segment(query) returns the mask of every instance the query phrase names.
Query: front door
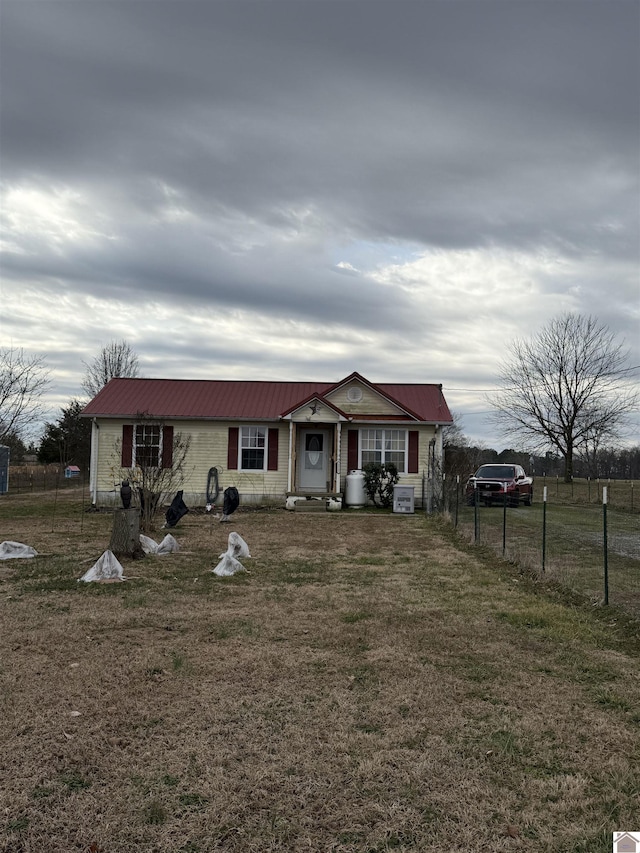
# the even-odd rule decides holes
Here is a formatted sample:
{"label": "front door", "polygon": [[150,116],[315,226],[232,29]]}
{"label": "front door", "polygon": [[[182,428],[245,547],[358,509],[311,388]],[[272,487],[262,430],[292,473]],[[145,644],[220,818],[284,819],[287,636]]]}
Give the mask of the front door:
{"label": "front door", "polygon": [[300,491],[319,492],[326,492],[330,490],[330,480],[331,450],[330,446],[331,430],[304,429],[299,431],[298,459],[298,487]]}

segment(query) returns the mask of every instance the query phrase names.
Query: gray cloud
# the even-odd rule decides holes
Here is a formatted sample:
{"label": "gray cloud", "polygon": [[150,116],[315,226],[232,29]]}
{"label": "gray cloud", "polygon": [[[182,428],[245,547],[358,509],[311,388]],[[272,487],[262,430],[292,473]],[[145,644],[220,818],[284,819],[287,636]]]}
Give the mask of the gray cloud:
{"label": "gray cloud", "polygon": [[[496,373],[478,333],[498,311],[500,336],[518,336],[564,309],[596,314],[628,340],[638,365],[639,173],[640,109],[639,6],[626,2],[443,2],[325,2],[321,0],[220,3],[168,0],[139,3],[4,0],[1,12],[1,144],[6,250],[2,261],[3,332],[30,349],[41,347],[72,375],[79,351],[125,333],[153,368],[168,364],[170,352],[180,353],[193,376],[214,360],[228,370],[255,371],[255,349],[234,338],[232,358],[220,336],[229,335],[233,316],[269,331],[260,369],[334,380],[356,368],[380,381],[423,375],[427,349],[429,381],[486,385]],[[46,336],[44,319],[26,319],[14,295],[21,289],[46,304],[56,294],[76,309],[84,331],[78,336]],[[210,316],[216,339],[188,348],[153,324],[164,310],[174,318],[173,330],[188,328],[190,317]],[[295,350],[299,335],[317,337],[339,329],[346,339],[295,363],[278,349],[277,328]],[[404,360],[379,352],[392,341],[402,341]],[[67,390],[74,381],[60,366],[58,387]],[[157,318],[128,328],[124,316]],[[102,314],[89,307],[93,298],[106,306]]]}

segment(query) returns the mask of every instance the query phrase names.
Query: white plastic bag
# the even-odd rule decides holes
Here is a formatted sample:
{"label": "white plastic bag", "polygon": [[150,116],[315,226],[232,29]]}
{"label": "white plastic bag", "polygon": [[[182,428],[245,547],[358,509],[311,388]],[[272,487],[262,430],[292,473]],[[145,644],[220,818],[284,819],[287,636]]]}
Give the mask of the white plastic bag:
{"label": "white plastic bag", "polygon": [[158,544],[152,539],[142,534],[141,533],[139,539],[142,548],[145,554],[156,554],[158,550]]}
{"label": "white plastic bag", "polygon": [[101,556],[95,564],[85,574],[79,581],[91,582],[124,581],[123,568],[111,550],[107,550]]}
{"label": "white plastic bag", "polygon": [[179,544],[171,534],[167,534],[159,544],[149,537],[140,533],[140,543],[143,550],[146,554],[166,555],[172,553],[177,552],[180,548]]}
{"label": "white plastic bag", "polygon": [[220,563],[212,570],[215,575],[222,577],[235,575],[234,574],[239,571],[244,571],[245,568],[236,558],[226,553],[221,556]]}
{"label": "white plastic bag", "polygon": [[243,540],[241,536],[235,532],[230,532],[228,539],[228,548],[226,553],[234,557],[251,557],[247,543]]}
{"label": "white plastic bag", "polygon": [[7,540],[7,541],[0,543],[0,559],[28,558],[37,556],[38,552],[33,548],[25,544]]}
{"label": "white plastic bag", "polygon": [[226,552],[220,555],[220,560],[218,564],[212,571],[215,574],[222,577],[234,575],[237,571],[244,571],[245,567],[241,564],[237,558],[238,556],[251,557],[247,543],[236,532],[230,532],[228,539],[228,547]]}
{"label": "white plastic bag", "polygon": [[159,544],[156,553],[159,555],[164,555],[176,552],[181,548],[175,538],[171,534],[167,534]]}

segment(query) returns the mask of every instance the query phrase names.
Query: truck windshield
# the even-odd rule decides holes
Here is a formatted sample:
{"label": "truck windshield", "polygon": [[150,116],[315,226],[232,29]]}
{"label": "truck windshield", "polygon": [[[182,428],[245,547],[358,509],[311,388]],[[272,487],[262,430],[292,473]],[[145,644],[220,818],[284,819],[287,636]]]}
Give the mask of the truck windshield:
{"label": "truck windshield", "polygon": [[514,478],[515,471],[513,466],[497,465],[483,465],[478,470],[475,476],[480,478],[497,479],[509,479]]}

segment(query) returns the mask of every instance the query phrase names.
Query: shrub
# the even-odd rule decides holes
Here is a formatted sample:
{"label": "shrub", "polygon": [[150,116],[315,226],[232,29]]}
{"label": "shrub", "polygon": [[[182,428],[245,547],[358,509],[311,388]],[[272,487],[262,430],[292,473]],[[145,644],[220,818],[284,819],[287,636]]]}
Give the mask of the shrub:
{"label": "shrub", "polygon": [[376,506],[388,508],[392,506],[393,502],[393,487],[398,481],[399,477],[397,467],[392,463],[385,464],[369,463],[363,468],[364,478],[364,487],[368,497]]}

